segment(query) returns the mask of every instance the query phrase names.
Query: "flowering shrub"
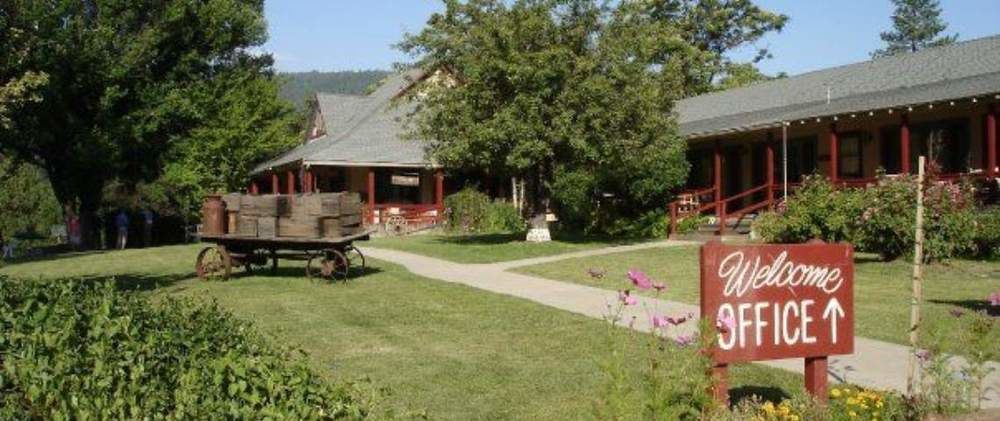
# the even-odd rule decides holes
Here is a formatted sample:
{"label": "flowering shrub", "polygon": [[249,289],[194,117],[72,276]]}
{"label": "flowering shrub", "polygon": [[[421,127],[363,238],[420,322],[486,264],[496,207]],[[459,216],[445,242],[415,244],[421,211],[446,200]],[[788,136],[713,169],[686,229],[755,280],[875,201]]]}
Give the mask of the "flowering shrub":
{"label": "flowering shrub", "polygon": [[[854,244],[858,251],[878,253],[884,260],[891,260],[912,252],[914,244],[914,227],[916,203],[916,186],[913,177],[882,177],[876,185],[862,189],[835,189],[825,178],[814,176],[807,178],[800,190],[775,212],[766,212],[755,220],[754,230],[765,242],[780,243],[800,243],[815,239],[831,242],[846,241]],[[971,188],[965,185],[945,184],[928,181],[925,191],[924,253],[927,261],[972,254],[976,249],[976,221]],[[982,247],[988,247],[992,237],[984,237]],[[1000,239],[1000,231],[995,236]]]}
{"label": "flowering shrub", "polygon": [[829,389],[829,410],[832,421],[845,420],[889,420],[904,419],[904,408],[898,395],[882,393],[877,391],[849,386],[842,386]]}
{"label": "flowering shrub", "polygon": [[764,213],[754,221],[754,229],[766,242],[785,243],[800,243],[815,239],[831,242],[850,240],[853,228],[861,207],[861,197],[853,190],[836,190],[823,176],[813,175],[805,178],[800,189],[779,207],[777,211]]}

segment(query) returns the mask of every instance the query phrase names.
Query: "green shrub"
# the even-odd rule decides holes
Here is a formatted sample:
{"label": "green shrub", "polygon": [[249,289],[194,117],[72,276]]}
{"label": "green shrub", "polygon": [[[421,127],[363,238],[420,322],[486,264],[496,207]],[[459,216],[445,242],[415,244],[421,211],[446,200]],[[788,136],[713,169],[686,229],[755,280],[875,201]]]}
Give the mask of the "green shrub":
{"label": "green shrub", "polygon": [[465,233],[482,233],[515,232],[524,231],[526,223],[517,210],[509,203],[500,201],[494,202],[485,194],[472,187],[466,187],[460,191],[445,198],[445,205],[449,210],[449,228],[454,231]]}
{"label": "green shrub", "polygon": [[596,202],[594,198],[594,192],[596,188],[596,180],[592,173],[580,170],[570,171],[560,168],[555,171],[551,187],[553,207],[563,225],[580,230],[588,230],[595,224]]}
{"label": "green shrub", "polygon": [[220,309],[217,305],[170,299],[156,305],[136,295],[116,291],[112,282],[54,281],[13,281],[0,278],[0,403],[0,419],[132,419],[155,418],[180,419],[313,419],[360,418],[367,414],[353,385],[335,387],[325,382],[301,360],[292,358],[288,352],[276,350],[248,324]]}
{"label": "green shrub", "polygon": [[975,231],[973,241],[973,252],[976,257],[994,259],[1000,258],[1000,207],[993,206],[985,209],[980,209],[974,216],[974,221]]}
{"label": "green shrub", "polygon": [[849,240],[852,236],[855,221],[862,201],[859,193],[854,190],[837,190],[823,177],[814,175],[806,178],[801,188],[782,205],[778,212],[765,212],[754,221],[754,231],[767,242],[784,243],[800,243],[816,239],[828,242],[837,242]]}
{"label": "green shrub", "polygon": [[519,212],[511,203],[503,201],[494,201],[489,205],[485,224],[487,232],[520,232],[526,230],[526,222]]}
{"label": "green shrub", "polygon": [[666,236],[669,231],[669,219],[664,210],[652,210],[636,217],[629,217],[616,215],[609,211],[602,216],[602,221],[601,225],[604,229],[591,229],[587,232],[591,234],[607,235],[618,238],[661,238]]}

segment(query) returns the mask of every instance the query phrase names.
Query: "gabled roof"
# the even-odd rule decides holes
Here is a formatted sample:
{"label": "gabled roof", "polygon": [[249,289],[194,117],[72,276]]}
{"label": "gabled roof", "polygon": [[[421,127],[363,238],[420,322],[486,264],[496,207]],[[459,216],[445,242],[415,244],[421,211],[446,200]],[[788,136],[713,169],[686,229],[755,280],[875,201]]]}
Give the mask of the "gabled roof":
{"label": "gabled roof", "polygon": [[940,47],[812,72],[735,89],[693,97],[678,102],[676,109],[682,134],[695,138],[776,126],[782,122],[957,99],[1000,92],[1000,36],[992,36]]}
{"label": "gabled roof", "polygon": [[[681,133],[691,139],[780,126],[784,122],[893,108],[1000,93],[1000,35],[817,71],[730,90],[702,95],[678,101],[676,109]],[[414,83],[427,75],[417,68],[388,77],[370,96],[317,94],[317,103],[326,125],[326,134],[258,166],[254,172],[293,163],[354,166],[369,165],[425,167],[434,165],[425,154],[426,141],[405,139],[405,121],[416,105],[409,101],[395,101]]]}
{"label": "gabled roof", "polygon": [[399,97],[415,82],[424,78],[425,74],[419,68],[404,72],[395,74],[383,81],[377,89],[368,95],[316,94],[316,104],[325,124],[326,133],[255,167],[254,172],[261,172],[269,169],[294,163],[323,165],[428,167],[432,165],[425,152],[425,141],[404,138],[406,119],[417,104]]}

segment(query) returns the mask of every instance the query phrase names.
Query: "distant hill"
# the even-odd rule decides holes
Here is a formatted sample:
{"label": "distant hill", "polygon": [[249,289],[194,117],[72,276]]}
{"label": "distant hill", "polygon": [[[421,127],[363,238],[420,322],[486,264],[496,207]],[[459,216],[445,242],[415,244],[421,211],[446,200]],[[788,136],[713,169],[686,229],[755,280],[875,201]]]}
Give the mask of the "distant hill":
{"label": "distant hill", "polygon": [[280,92],[281,96],[290,101],[299,109],[304,109],[306,99],[316,92],[347,94],[364,94],[370,86],[391,74],[393,72],[382,70],[363,70],[361,71],[312,72],[290,73],[282,73],[281,76],[285,79]]}

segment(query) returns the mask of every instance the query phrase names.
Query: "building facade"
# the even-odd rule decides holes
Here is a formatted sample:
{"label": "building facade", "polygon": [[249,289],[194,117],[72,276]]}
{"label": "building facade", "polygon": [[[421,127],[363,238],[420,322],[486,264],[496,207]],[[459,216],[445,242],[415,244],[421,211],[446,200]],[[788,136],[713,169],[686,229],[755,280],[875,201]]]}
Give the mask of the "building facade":
{"label": "building facade", "polygon": [[[995,181],[998,172],[997,111],[1000,106],[1000,35],[920,51],[817,71],[681,100],[675,106],[681,133],[688,139],[691,168],[687,190],[669,205],[672,223],[695,214],[715,214],[721,233],[728,224],[773,206],[806,175],[819,174],[828,177],[838,186],[861,186],[874,182],[877,175],[915,172],[917,156],[928,156],[941,180],[972,178]],[[445,180],[444,169],[426,156],[425,141],[407,138],[406,119],[416,107],[410,91],[417,82],[441,75],[412,70],[392,76],[368,96],[317,94],[311,128],[302,145],[256,167],[251,192],[353,191],[361,194],[368,206],[367,221],[374,224],[395,216],[433,221],[443,214],[443,197],[471,178],[496,197],[507,197],[507,183],[487,177],[449,171],[450,180]]]}
{"label": "building facade", "polygon": [[691,167],[687,190],[670,207],[673,222],[695,213],[715,214],[721,231],[741,218],[776,204],[789,188],[794,189],[805,175],[818,174],[825,176],[838,186],[861,186],[874,182],[878,174],[914,173],[918,156],[926,156],[941,180],[965,178],[997,180],[997,110],[1000,98],[1000,35],[892,57],[832,68],[683,100],[677,104],[681,132],[688,138]]}

